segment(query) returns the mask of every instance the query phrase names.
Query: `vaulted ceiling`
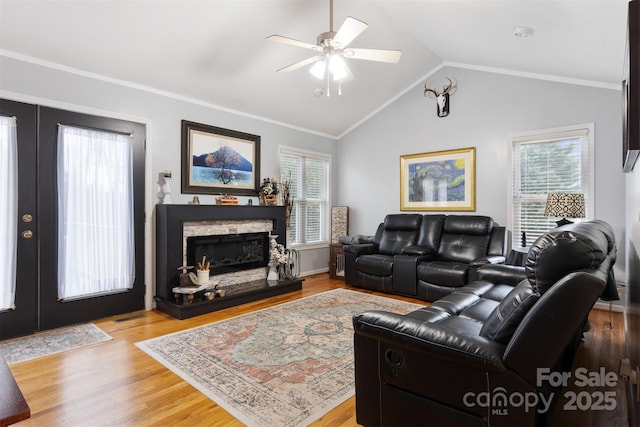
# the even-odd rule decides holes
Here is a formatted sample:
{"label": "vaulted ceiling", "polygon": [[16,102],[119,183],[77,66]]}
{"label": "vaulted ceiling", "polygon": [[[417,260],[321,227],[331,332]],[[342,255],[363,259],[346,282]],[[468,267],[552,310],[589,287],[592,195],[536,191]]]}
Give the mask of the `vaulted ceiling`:
{"label": "vaulted ceiling", "polygon": [[[521,75],[610,88],[618,88],[622,72],[626,33],[627,0],[510,0],[493,1],[477,0],[377,0],[362,1],[334,0],[334,26],[336,31],[348,15],[370,24],[368,28],[350,44],[353,48],[402,49],[402,58],[398,64],[349,60],[354,79],[342,84],[342,95],[338,96],[336,84],[331,84],[331,96],[326,96],[326,83],[315,79],[306,68],[279,74],[275,70],[313,55],[312,51],[267,40],[266,36],[276,33],[315,44],[317,35],[329,30],[329,0],[117,1],[0,0],[0,54],[92,75],[97,75],[140,87],[191,99],[210,105],[334,137],[342,135],[416,85],[428,80],[433,87],[443,86],[434,73],[446,65]],[[513,30],[516,26],[532,27],[536,34],[527,38],[514,37]]]}

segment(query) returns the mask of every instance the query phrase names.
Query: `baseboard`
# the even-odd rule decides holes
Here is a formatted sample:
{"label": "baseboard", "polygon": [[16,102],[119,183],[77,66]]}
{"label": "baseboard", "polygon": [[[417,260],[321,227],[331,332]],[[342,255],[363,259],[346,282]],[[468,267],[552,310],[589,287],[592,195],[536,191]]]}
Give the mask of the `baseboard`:
{"label": "baseboard", "polygon": [[328,268],[323,268],[321,269],[313,270],[309,271],[301,272],[299,276],[302,277],[311,276],[317,274],[326,273],[330,272]]}
{"label": "baseboard", "polygon": [[600,309],[598,310],[608,311],[610,310],[614,312],[620,312],[620,313],[624,312],[624,307],[621,305],[613,303],[611,303],[603,301],[597,301],[595,305],[594,304],[594,309]]}
{"label": "baseboard", "polygon": [[598,300],[593,308],[600,310],[618,312],[623,313],[626,299],[626,283],[618,281],[617,284],[617,288],[620,299],[615,301],[610,302],[602,300]]}

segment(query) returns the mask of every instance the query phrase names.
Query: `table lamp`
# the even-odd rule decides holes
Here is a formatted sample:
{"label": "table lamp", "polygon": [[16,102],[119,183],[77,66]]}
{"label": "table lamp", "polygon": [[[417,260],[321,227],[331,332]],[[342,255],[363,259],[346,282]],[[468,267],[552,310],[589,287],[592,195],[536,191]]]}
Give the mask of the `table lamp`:
{"label": "table lamp", "polygon": [[585,208],[584,195],[581,193],[548,193],[544,214],[547,217],[559,217],[563,218],[556,222],[558,227],[572,223],[572,221],[567,220],[566,217],[573,218],[585,218]]}

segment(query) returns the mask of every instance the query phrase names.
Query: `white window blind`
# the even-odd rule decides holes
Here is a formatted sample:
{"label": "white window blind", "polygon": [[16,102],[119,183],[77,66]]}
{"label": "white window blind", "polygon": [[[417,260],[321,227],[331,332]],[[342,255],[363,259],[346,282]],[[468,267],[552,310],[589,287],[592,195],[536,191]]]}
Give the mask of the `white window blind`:
{"label": "white window blind", "polygon": [[301,151],[289,148],[280,147],[280,178],[281,182],[289,180],[291,184],[290,188],[293,201],[293,208],[291,215],[289,241],[293,244],[306,244],[327,243],[329,239],[329,194],[330,156],[320,153]]}
{"label": "white window blind", "polygon": [[560,218],[544,217],[544,212],[547,194],[553,192],[584,193],[587,218],[593,210],[593,188],[591,176],[593,167],[592,143],[593,125],[584,126],[553,131],[541,131],[514,137],[512,141],[512,197],[511,201],[512,223],[512,243],[514,247],[521,246],[522,233],[526,233],[526,246],[532,244],[535,239],[556,226],[555,222]]}
{"label": "white window blind", "polygon": [[60,125],[58,135],[58,251],[58,294],[61,299],[78,297],[101,293],[115,292],[132,288],[135,276],[134,262],[135,258],[133,208],[133,157],[131,136],[122,134]]}
{"label": "white window blind", "polygon": [[0,266],[0,310],[10,309],[14,307],[15,299],[17,258],[17,243],[18,191],[18,176],[17,135],[16,118],[3,116],[0,119],[0,198],[3,202],[0,206],[0,258],[2,262]]}

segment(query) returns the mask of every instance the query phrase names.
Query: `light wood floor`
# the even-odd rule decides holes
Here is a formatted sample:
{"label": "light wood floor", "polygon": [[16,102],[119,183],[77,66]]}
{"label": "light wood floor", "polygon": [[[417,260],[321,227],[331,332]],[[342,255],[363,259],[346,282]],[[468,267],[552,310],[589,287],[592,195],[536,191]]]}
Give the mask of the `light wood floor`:
{"label": "light wood floor", "polygon": [[[342,282],[330,279],[326,273],[305,278],[303,290],[184,320],[177,320],[157,311],[141,312],[95,321],[96,325],[112,336],[114,340],[14,365],[10,368],[31,407],[32,417],[18,426],[227,426],[242,425],[217,405],[136,347],[136,342],[235,316],[339,287],[345,287]],[[614,312],[612,318],[613,329],[609,328],[609,312],[594,310],[590,318],[593,327],[579,351],[577,361],[588,367],[604,366],[609,371],[616,371],[624,343],[622,316]],[[580,412],[561,412],[554,420],[554,425],[611,426],[625,426],[626,412],[623,402],[619,402],[616,410],[605,414],[586,411]],[[355,404],[353,397],[315,422],[314,426],[355,426]],[[408,298],[396,297],[408,301],[416,301]],[[622,397],[621,385],[617,396]]]}

